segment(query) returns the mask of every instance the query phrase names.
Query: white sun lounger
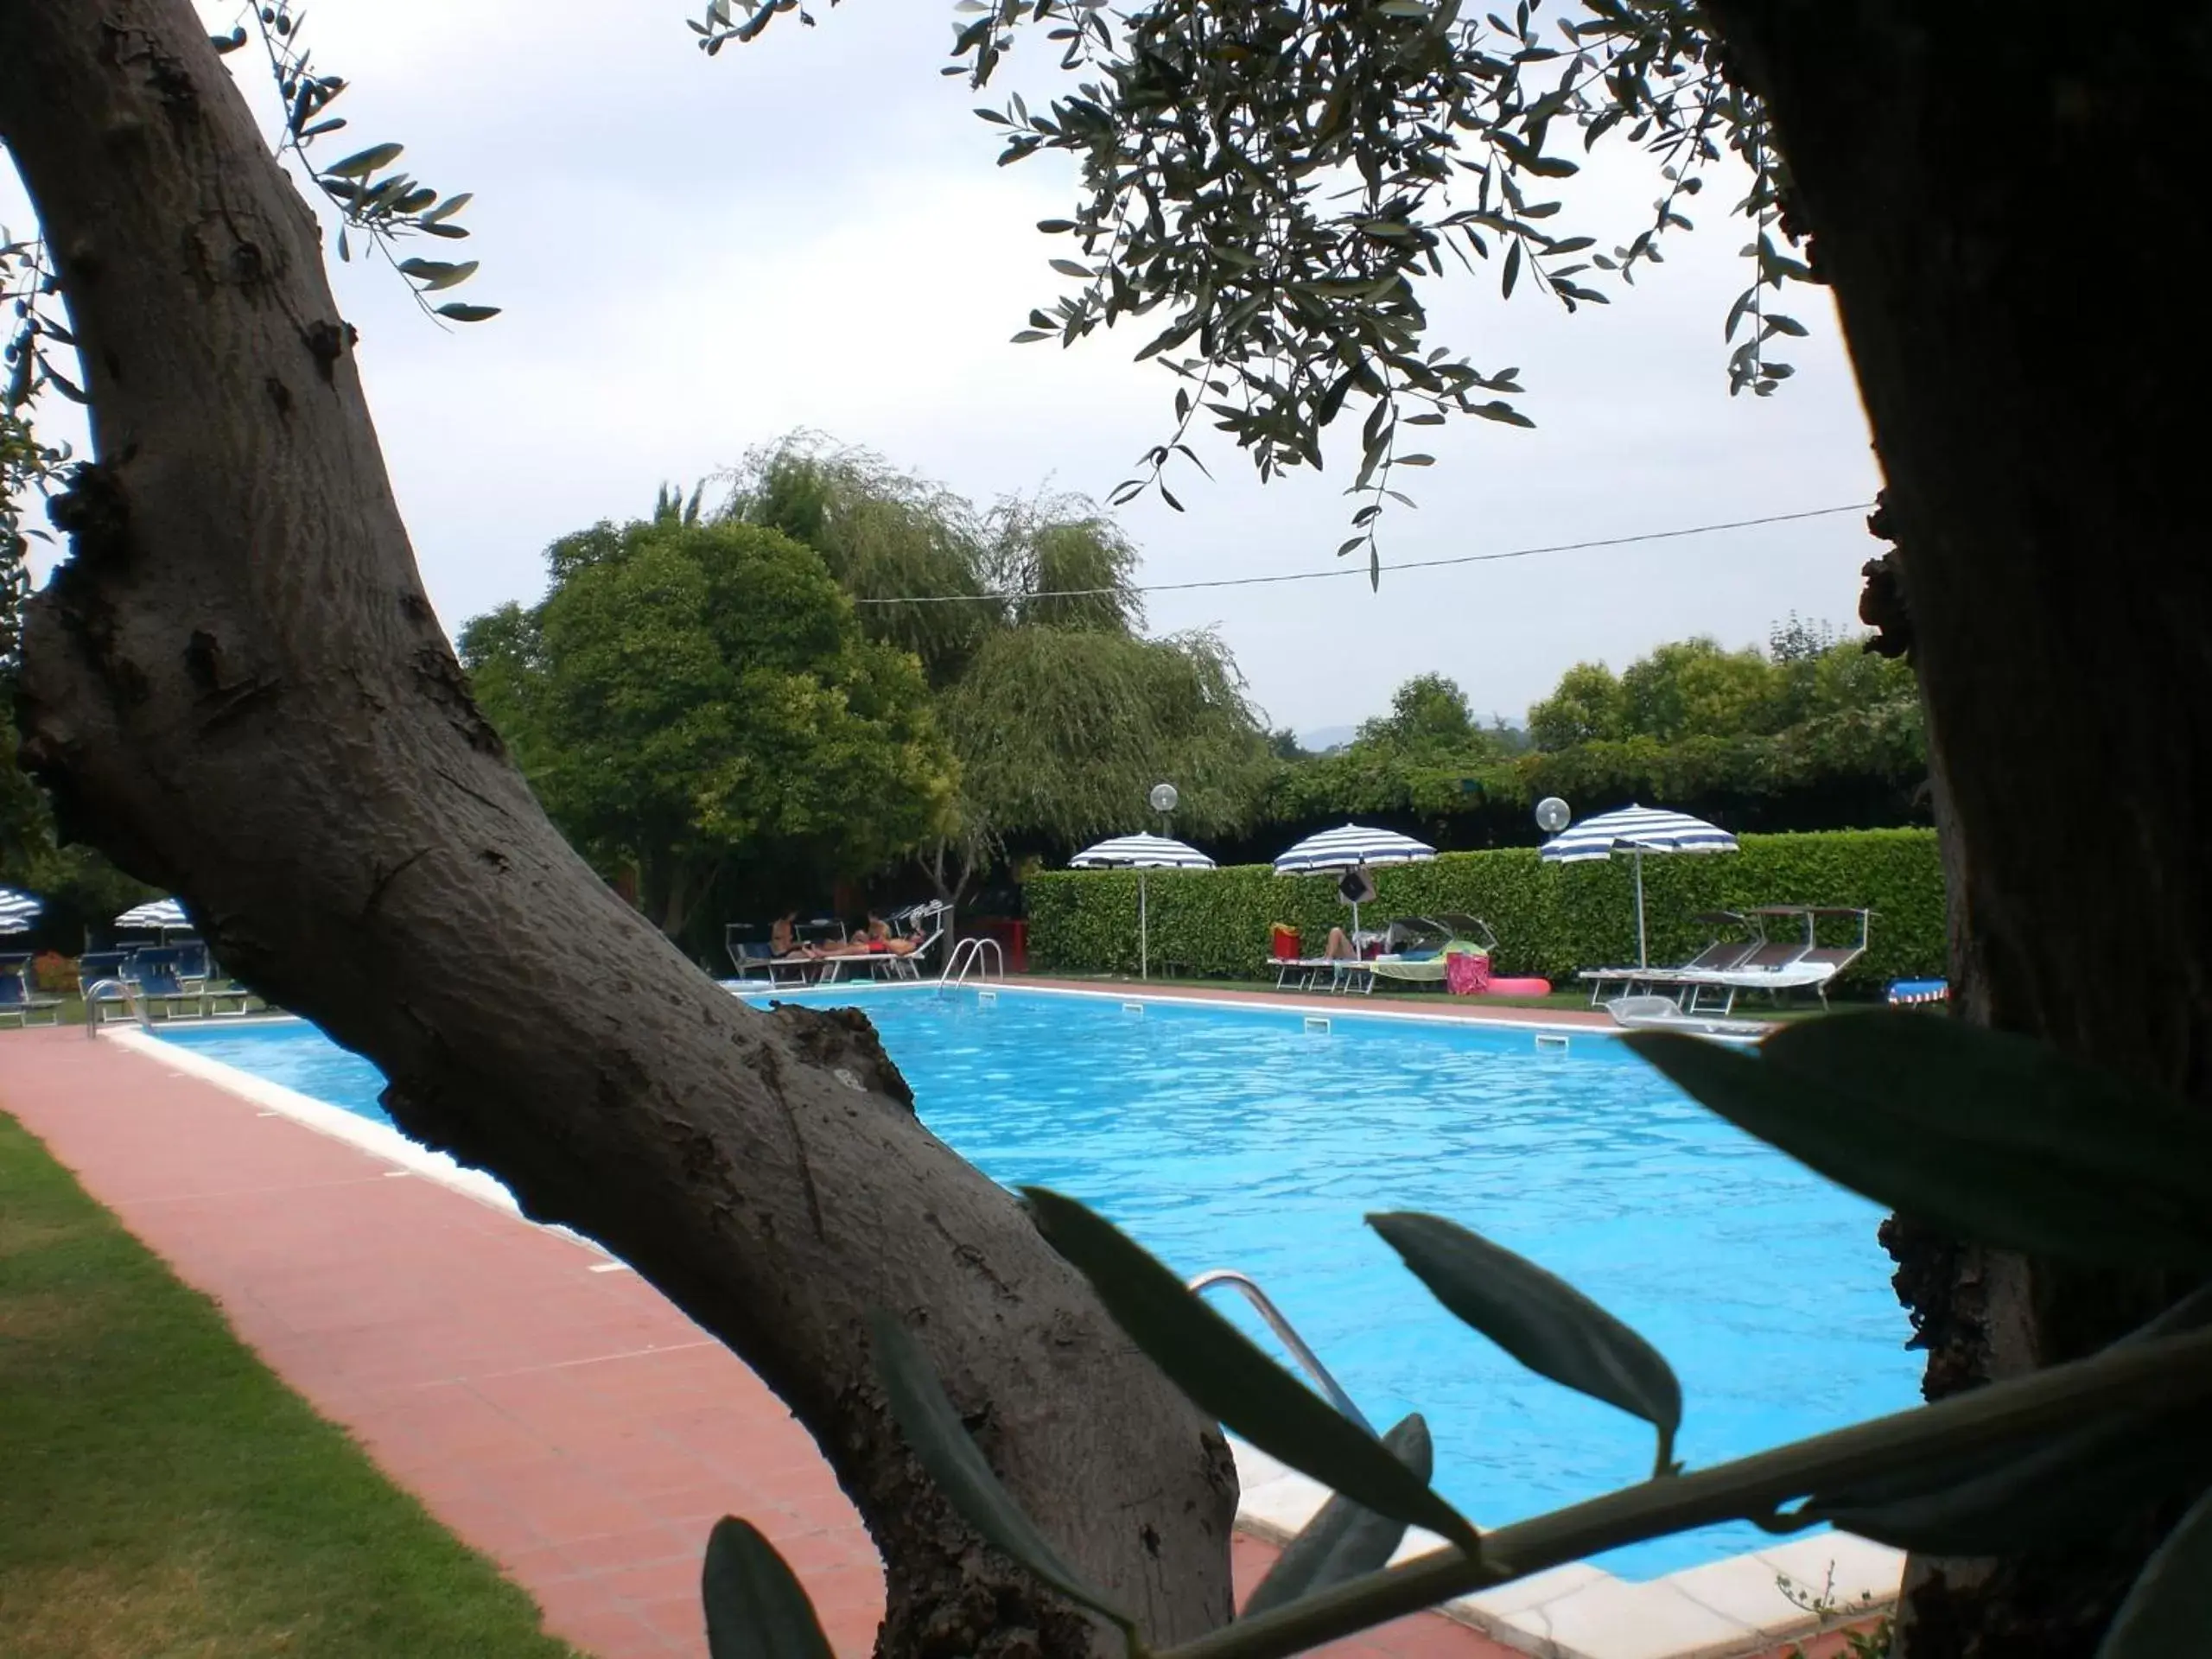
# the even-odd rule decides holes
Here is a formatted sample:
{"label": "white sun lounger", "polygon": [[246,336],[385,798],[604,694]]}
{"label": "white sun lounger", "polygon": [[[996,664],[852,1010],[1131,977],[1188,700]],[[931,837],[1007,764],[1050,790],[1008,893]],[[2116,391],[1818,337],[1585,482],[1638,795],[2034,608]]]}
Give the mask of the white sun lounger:
{"label": "white sun lounger", "polygon": [[[1773,906],[1751,913],[1758,918],[1802,918],[1805,932],[1802,940],[1774,942],[1771,957],[1767,944],[1737,968],[1725,970],[1678,971],[1662,983],[1683,990],[1685,1010],[1725,1016],[1732,1013],[1738,996],[1747,992],[1777,998],[1796,990],[1813,990],[1826,1005],[1827,986],[1866,950],[1872,912],[1837,907]],[[1847,944],[1827,946],[1817,943],[1818,921],[1822,918],[1853,918],[1857,923],[1856,937]]]}
{"label": "white sun lounger", "polygon": [[1757,1040],[1767,1034],[1769,1027],[1761,1022],[1719,1018],[1688,1013],[1672,998],[1658,995],[1626,995],[1609,1001],[1603,1006],[1617,1024],[1627,1029],[1674,1031],[1691,1035],[1732,1040]]}
{"label": "white sun lounger", "polygon": [[[1656,988],[1680,983],[1680,975],[1733,970],[1743,966],[1766,944],[1756,924],[1732,912],[1712,912],[1691,918],[1713,927],[1715,936],[1686,963],[1662,966],[1611,967],[1581,970],[1577,976],[1591,986],[1591,1006],[1598,1007],[1608,1001],[1607,987],[1618,987],[1612,997],[1635,995],[1638,987]],[[1748,931],[1748,938],[1727,938],[1723,933]]]}

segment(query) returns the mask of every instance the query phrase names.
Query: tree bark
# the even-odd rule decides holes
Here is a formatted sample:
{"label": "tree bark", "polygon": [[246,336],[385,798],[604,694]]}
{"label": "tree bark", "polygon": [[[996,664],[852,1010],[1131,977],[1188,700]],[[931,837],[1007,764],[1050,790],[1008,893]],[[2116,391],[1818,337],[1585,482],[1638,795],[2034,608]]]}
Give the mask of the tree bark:
{"label": "tree bark", "polygon": [[[2203,873],[2212,774],[2212,592],[2192,491],[2207,333],[2199,319],[2154,303],[2212,250],[2196,169],[2196,114],[2212,89],[2212,39],[2202,8],[2115,13],[2087,29],[2059,6],[1926,6],[1906,0],[1710,0],[1732,68],[1768,102],[1791,174],[1790,217],[1811,233],[1815,266],[1833,285],[1903,543],[1897,560],[1927,712],[1952,898],[1961,1016],[2033,1035],[2205,1104],[2212,1090],[2212,905]],[[2177,1287],[2152,1277],[2082,1273],[1961,1248],[1904,1224],[1891,1230],[1938,1394],[2091,1351],[2171,1299]],[[1994,1562],[1915,1561],[1901,1651],[1914,1658],[2085,1659],[2170,1513],[2149,1512],[2095,1548]]]}
{"label": "tree bark", "polygon": [[499,1175],[531,1213],[605,1241],[756,1368],[812,1432],[883,1550],[891,1588],[885,1654],[1090,1653],[1113,1644],[959,1526],[900,1443],[868,1370],[863,1316],[882,1306],[917,1326],[992,1463],[1071,1560],[1165,1641],[1187,1637],[1225,1618],[1234,1479],[1219,1434],[1135,1352],[1011,1200],[930,1135],[863,1019],[813,1012],[753,1013],[714,985],[591,872],[552,830],[479,711],[422,589],[356,375],[353,335],[328,295],[313,218],[270,156],[188,0],[0,0],[0,126],[55,252],[91,393],[95,455],[55,510],[74,555],[29,606],[20,705],[23,760],[52,791],[64,830],[182,896],[226,966],[383,1068],[391,1116],[412,1135]]}

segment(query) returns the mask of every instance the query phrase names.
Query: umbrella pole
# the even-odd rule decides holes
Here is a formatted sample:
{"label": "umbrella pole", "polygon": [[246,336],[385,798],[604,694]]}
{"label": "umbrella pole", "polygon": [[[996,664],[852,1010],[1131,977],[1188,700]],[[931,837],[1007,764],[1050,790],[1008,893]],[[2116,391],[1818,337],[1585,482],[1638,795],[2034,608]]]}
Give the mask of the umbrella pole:
{"label": "umbrella pole", "polygon": [[1146,875],[1140,870],[1140,918],[1141,947],[1140,957],[1141,981],[1148,981],[1148,913]]}
{"label": "umbrella pole", "polygon": [[1639,848],[1633,852],[1636,897],[1636,911],[1638,944],[1638,965],[1639,969],[1648,967],[1644,896],[1641,865],[1641,851]]}

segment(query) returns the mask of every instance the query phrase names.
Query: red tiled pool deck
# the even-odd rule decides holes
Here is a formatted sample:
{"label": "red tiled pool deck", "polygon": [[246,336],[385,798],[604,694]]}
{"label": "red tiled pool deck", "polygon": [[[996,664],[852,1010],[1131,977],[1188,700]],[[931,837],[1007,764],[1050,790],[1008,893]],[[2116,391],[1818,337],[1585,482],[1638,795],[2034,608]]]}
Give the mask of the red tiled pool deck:
{"label": "red tiled pool deck", "polygon": [[[810,1439],[754,1375],[641,1280],[588,1248],[114,1044],[69,1028],[0,1034],[0,1102],[182,1279],[218,1300],[243,1340],[325,1416],[347,1428],[389,1476],[538,1599],[550,1629],[601,1659],[704,1654],[697,1586],[704,1540],[714,1519],[734,1512],[760,1525],[802,1577],[841,1656],[868,1654],[882,1609],[882,1580],[873,1547]],[[1324,1650],[1347,1659],[1506,1659],[1512,1650],[1436,1615],[1419,1615]],[[1240,1535],[1235,1556],[1247,1585],[1273,1556],[1267,1544]]]}

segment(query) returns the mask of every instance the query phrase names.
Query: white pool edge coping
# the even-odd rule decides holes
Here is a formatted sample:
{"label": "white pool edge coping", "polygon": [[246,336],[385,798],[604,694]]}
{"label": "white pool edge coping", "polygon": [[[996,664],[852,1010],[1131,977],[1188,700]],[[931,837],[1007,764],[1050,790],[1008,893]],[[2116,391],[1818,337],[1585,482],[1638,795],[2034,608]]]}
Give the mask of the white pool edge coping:
{"label": "white pool edge coping", "polygon": [[[315,1132],[347,1144],[393,1166],[385,1173],[424,1178],[530,1224],[573,1242],[607,1261],[616,1259],[595,1243],[566,1227],[537,1222],[525,1215],[509,1190],[489,1173],[467,1166],[448,1154],[418,1145],[397,1130],[166,1039],[140,1027],[118,1023],[99,1027],[97,1034],[172,1071],[216,1085],[271,1113],[286,1117]],[[243,1018],[224,1017],[219,1028],[211,1021],[178,1021],[183,1030],[231,1029],[309,1024],[295,1015],[276,1014]]]}
{"label": "white pool edge coping", "polygon": [[[1499,1008],[1495,1018],[1478,1009],[1451,1013],[1368,1004],[1348,996],[1323,999],[1309,992],[1190,993],[1151,991],[1140,982],[1125,988],[1033,984],[1019,980],[970,981],[947,987],[934,980],[889,982],[841,981],[831,985],[769,987],[765,982],[717,979],[723,989],[741,996],[810,994],[825,990],[855,991],[876,995],[912,994],[935,989],[1108,1001],[1153,1007],[1210,1007],[1262,1015],[1288,1014],[1422,1025],[1442,1029],[1514,1031],[1616,1041],[1630,1033],[1624,1027],[1517,1016],[1539,1011]],[[1243,1001],[1245,996],[1268,996],[1268,1001]]]}
{"label": "white pool edge coping", "polygon": [[[1829,1532],[1794,1538],[1644,1581],[1625,1580],[1586,1562],[1570,1563],[1441,1605],[1433,1611],[1536,1659],[1743,1659],[1895,1607],[1905,1557],[1902,1552],[1846,1533]],[[1277,1547],[1285,1544],[1330,1498],[1326,1487],[1230,1435],[1241,1487],[1237,1528]],[[1824,1622],[1789,1600],[1777,1584],[1785,1576],[1802,1592],[1829,1593],[1843,1612]],[[1394,1564],[1444,1547],[1443,1540],[1414,1529],[1392,1557]]]}
{"label": "white pool edge coping", "polygon": [[[1435,1611],[1535,1659],[1745,1659],[1832,1627],[1789,1601],[1776,1581],[1785,1575],[1803,1592],[1827,1592],[1852,1619],[1888,1612],[1897,1603],[1904,1554],[1847,1533],[1829,1532],[1799,1537],[1644,1581],[1628,1581],[1585,1562],[1566,1565],[1442,1605]],[[609,1263],[619,1258],[572,1230],[531,1221],[496,1179],[410,1141],[396,1129],[258,1077],[136,1026],[110,1025],[96,1034],[179,1073],[200,1079],[386,1162],[393,1173],[425,1178],[580,1246]],[[1240,1481],[1236,1528],[1280,1547],[1308,1522],[1331,1496],[1328,1488],[1230,1435]],[[1443,1541],[1414,1529],[1392,1558],[1396,1562],[1441,1547]],[[293,1015],[224,1021],[224,1027],[304,1023]],[[1415,1015],[1433,1023],[1459,1023],[1461,1017]],[[1036,990],[1040,994],[1099,995],[1093,992]],[[877,987],[885,992],[925,987]]]}

